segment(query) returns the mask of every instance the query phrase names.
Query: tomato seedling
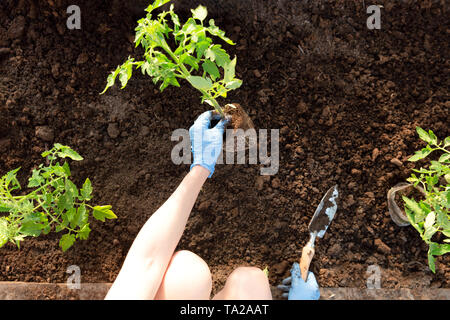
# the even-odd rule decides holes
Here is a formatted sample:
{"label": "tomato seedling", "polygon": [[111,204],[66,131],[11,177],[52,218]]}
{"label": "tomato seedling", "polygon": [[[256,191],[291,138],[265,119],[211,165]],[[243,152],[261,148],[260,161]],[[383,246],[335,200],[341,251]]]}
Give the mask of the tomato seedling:
{"label": "tomato seedling", "polygon": [[0,248],[9,241],[20,247],[20,242],[30,235],[36,237],[42,234],[47,234],[52,230],[56,232],[67,231],[60,239],[59,246],[65,251],[72,246],[77,239],[86,240],[91,232],[89,221],[90,212],[96,220],[113,219],[117,218],[109,205],[103,206],[92,206],[87,203],[91,200],[93,190],[90,179],[86,179],[80,190],[69,178],[71,174],[69,163],[59,164],[58,159],[69,158],[76,161],[84,160],[80,155],[69,147],[56,143],[52,149],[42,153],[42,157],[47,158],[48,165],[40,164],[38,168],[33,170],[28,182],[27,187],[33,190],[23,195],[13,195],[22,188],[17,177],[18,168],[9,172],[0,179],[0,213],[8,213],[9,215],[0,217]]}
{"label": "tomato seedling", "polygon": [[[225,32],[215,25],[215,21],[210,19],[208,24],[204,23],[207,16],[207,8],[201,5],[192,11],[192,16],[182,26],[178,16],[173,10],[173,4],[168,11],[163,11],[155,17],[152,16],[152,11],[171,1],[169,0],[157,0],[146,8],[147,13],[145,18],[140,19],[136,28],[135,42],[136,46],[143,46],[144,52],[141,62],[130,57],[121,65],[116,68],[108,77],[106,86],[102,94],[110,87],[114,85],[116,78],[119,77],[121,88],[125,88],[133,72],[133,68],[140,69],[142,73],[150,76],[155,84],[161,82],[159,88],[162,92],[169,85],[180,87],[178,79],[183,79],[187,81],[202,94],[202,101],[211,105],[224,118],[224,113],[216,98],[221,97],[227,97],[227,92],[241,87],[242,81],[235,77],[236,57],[231,60],[229,55],[220,44],[214,44],[211,36],[218,37],[228,44],[234,45],[233,41],[225,36]],[[174,43],[173,48],[168,43]]]}
{"label": "tomato seedling", "polygon": [[[417,201],[415,199],[402,196],[405,203],[405,211],[411,224],[419,233],[422,239],[429,245],[428,256],[428,263],[431,270],[435,273],[435,257],[450,252],[450,152],[448,149],[450,146],[450,137],[445,138],[444,140],[439,142],[435,134],[430,130],[427,132],[418,126],[416,129],[421,139],[427,143],[426,147],[418,151],[411,157],[407,160],[414,162],[425,158],[433,152],[438,151],[443,152],[437,161],[432,160],[427,168],[413,169],[417,174],[412,174],[407,180],[415,186],[420,184],[425,192],[425,199]],[[437,233],[442,233],[443,236],[442,243],[437,242]]]}

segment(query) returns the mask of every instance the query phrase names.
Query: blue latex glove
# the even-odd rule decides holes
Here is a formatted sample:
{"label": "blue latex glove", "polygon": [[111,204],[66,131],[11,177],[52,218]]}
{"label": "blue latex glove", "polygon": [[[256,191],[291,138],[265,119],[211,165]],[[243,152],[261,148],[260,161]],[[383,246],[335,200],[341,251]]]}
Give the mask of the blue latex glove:
{"label": "blue latex glove", "polygon": [[283,297],[288,297],[288,300],[318,300],[320,296],[319,286],[313,273],[309,271],[306,283],[301,276],[301,271],[298,263],[296,261],[291,269],[291,277],[286,278],[282,281],[282,285],[279,285],[278,288],[284,291]]}
{"label": "blue latex glove", "polygon": [[[208,178],[210,178],[214,172],[216,162],[222,150],[224,129],[228,121],[228,120],[221,119],[213,128],[210,128],[212,117],[212,111],[208,111],[201,114],[196,120],[189,130],[192,151],[194,160],[190,168],[191,170],[194,166],[199,165],[210,171]],[[219,114],[216,119],[220,119]]]}

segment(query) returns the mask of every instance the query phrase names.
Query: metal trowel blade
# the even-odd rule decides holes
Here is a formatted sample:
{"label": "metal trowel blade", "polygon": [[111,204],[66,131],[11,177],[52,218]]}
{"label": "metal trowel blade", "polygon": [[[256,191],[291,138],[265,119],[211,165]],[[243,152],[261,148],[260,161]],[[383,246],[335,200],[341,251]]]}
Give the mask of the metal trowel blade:
{"label": "metal trowel blade", "polygon": [[337,184],[329,189],[322,199],[317,208],[309,224],[308,228],[311,234],[316,233],[316,237],[322,238],[334,217],[337,210],[337,201],[339,194]]}

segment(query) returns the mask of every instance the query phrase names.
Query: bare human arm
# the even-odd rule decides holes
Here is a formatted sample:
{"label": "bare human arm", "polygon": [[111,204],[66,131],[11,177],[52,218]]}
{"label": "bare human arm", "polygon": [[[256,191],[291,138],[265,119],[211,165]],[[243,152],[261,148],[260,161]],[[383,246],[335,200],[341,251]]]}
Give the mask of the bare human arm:
{"label": "bare human arm", "polygon": [[121,299],[125,298],[136,299],[153,299],[160,285],[167,267],[184,230],[191,211],[201,188],[210,173],[207,169],[197,165],[188,173],[175,191],[169,198],[146,222],[138,234],[129,251],[119,275],[105,299]]}
{"label": "bare human arm", "polygon": [[225,123],[223,120],[213,128],[209,128],[211,115],[208,111],[197,119],[190,130],[191,142],[193,146],[194,161],[189,172],[182,181],[178,187],[165,203],[148,219],[138,234],[129,251],[119,274],[112,286],[105,299],[153,299],[158,291],[169,263],[184,230],[191,211],[197,198],[199,192],[208,177],[213,174],[216,161],[222,147],[222,137]]}

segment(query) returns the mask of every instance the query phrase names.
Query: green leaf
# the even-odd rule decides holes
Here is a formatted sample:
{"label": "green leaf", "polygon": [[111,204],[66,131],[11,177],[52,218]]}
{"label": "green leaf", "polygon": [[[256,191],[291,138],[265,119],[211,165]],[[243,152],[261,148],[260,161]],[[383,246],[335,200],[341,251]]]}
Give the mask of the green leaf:
{"label": "green leaf", "polygon": [[45,228],[45,225],[33,221],[29,221],[27,222],[22,224],[20,230],[20,232],[28,236],[32,236],[36,237],[40,235],[42,230]]}
{"label": "green leaf", "polygon": [[[12,190],[19,189],[21,188],[20,184],[17,178],[17,173],[20,169],[20,167],[18,168],[10,171],[1,179],[6,179],[3,181],[5,181],[4,185],[6,188],[10,188],[10,192]],[[9,187],[10,183],[13,186]]]}
{"label": "green leaf", "polygon": [[427,186],[427,190],[431,192],[434,185],[435,186],[439,181],[439,175],[434,175],[425,177],[426,182]]}
{"label": "green leaf", "polygon": [[425,174],[433,174],[437,172],[434,170],[427,170],[423,168],[420,168],[420,170],[414,169],[412,169],[414,172],[421,173],[420,178],[421,180],[423,176]]}
{"label": "green leaf", "polygon": [[208,90],[212,88],[212,82],[211,80],[207,78],[203,78],[199,76],[188,76],[187,79],[191,85],[197,89],[202,90]]}
{"label": "green leaf", "polygon": [[161,83],[160,90],[162,91],[170,85],[172,85],[178,87],[180,86],[178,82],[175,77],[169,77],[165,79],[164,80],[162,84]]}
{"label": "green leaf", "polygon": [[214,55],[214,59],[210,59],[213,61],[215,61],[218,66],[224,68],[226,64],[230,63],[230,58],[229,56],[224,49],[221,48],[221,45],[215,45],[210,48],[210,49]]}
{"label": "green leaf", "polygon": [[68,163],[66,162],[65,162],[62,167],[63,170],[66,177],[69,177],[71,174],[70,167]]}
{"label": "green leaf", "polygon": [[441,163],[445,163],[450,161],[450,153],[445,153],[441,155],[438,161]]}
{"label": "green leaf", "polygon": [[432,160],[431,163],[431,164],[429,168],[434,171],[442,171],[443,166],[442,165],[440,162]]}
{"label": "green leaf", "polygon": [[417,161],[424,158],[429,155],[432,151],[426,148],[424,148],[419,151],[416,151],[416,152],[413,156],[408,159],[408,161],[413,162]]}
{"label": "green leaf", "polygon": [[428,262],[430,270],[434,273],[435,273],[435,260],[436,260],[429,252],[428,254]]}
{"label": "green leaf", "polygon": [[26,199],[19,203],[17,203],[19,211],[20,212],[25,215],[25,214],[30,213],[32,213],[34,209],[34,206],[32,201],[28,199]]}
{"label": "green leaf", "polygon": [[237,59],[236,57],[228,63],[225,64],[224,68],[225,72],[224,75],[224,79],[225,83],[227,83],[233,80],[235,76],[235,68]]}
{"label": "green leaf", "polygon": [[206,59],[208,59],[212,61],[215,61],[215,54],[213,50],[211,49],[213,48],[207,48],[207,49],[204,54]]}
{"label": "green leaf", "polygon": [[67,233],[69,234],[64,234],[61,238],[59,242],[59,246],[62,248],[63,252],[67,251],[74,243],[75,241],[75,237],[73,234]]}
{"label": "green leaf", "polygon": [[433,145],[437,145],[437,138],[433,131],[431,130],[429,130],[428,135],[430,138],[432,146]]}
{"label": "green leaf", "polygon": [[29,178],[29,182],[27,187],[30,188],[37,187],[41,185],[41,184],[45,182],[45,180],[40,174],[40,170],[38,170],[34,169],[32,172],[32,177]]}
{"label": "green leaf", "polygon": [[220,38],[228,44],[232,45],[236,45],[235,44],[232,40],[225,36],[225,32],[219,29],[219,27],[215,26],[215,21],[212,19],[210,19],[209,22],[210,25],[206,30],[213,35],[218,37]]}
{"label": "green leaf", "polygon": [[192,56],[187,53],[184,53],[180,58],[180,63],[183,63],[187,64],[192,67],[196,70],[199,68],[197,60]]}
{"label": "green leaf", "polygon": [[68,179],[66,179],[65,184],[66,193],[67,193],[69,197],[73,199],[78,197],[79,193],[78,189],[74,183]]}
{"label": "green leaf", "polygon": [[79,206],[73,219],[71,224],[71,228],[75,228],[77,226],[81,227],[82,226],[87,223],[88,219],[88,215],[87,213],[86,206],[83,204]]}
{"label": "green leaf", "polygon": [[448,138],[447,136],[444,140],[444,147],[446,147],[450,146],[450,135]]}
{"label": "green leaf", "polygon": [[54,180],[51,184],[51,186],[55,188],[55,189],[59,191],[63,191],[65,188],[65,183],[63,179],[58,179],[60,180]]}
{"label": "green leaf", "polygon": [[424,241],[429,241],[432,237],[438,230],[438,229],[433,226],[429,226],[431,227],[427,227],[429,228],[425,230],[423,237],[426,240]]}
{"label": "green leaf", "polygon": [[111,73],[107,78],[107,83],[104,89],[100,94],[104,94],[107,90],[115,84],[115,80],[121,69],[121,66],[118,66],[115,71],[111,72]]}
{"label": "green leaf", "polygon": [[22,221],[22,223],[31,222],[43,222],[48,223],[48,220],[45,213],[41,212],[34,211],[26,215],[24,215],[24,217]]}
{"label": "green leaf", "polygon": [[202,65],[203,70],[210,75],[213,80],[220,77],[220,73],[215,63],[209,60],[206,60]]}
{"label": "green leaf", "polygon": [[100,94],[104,94],[107,90],[115,84],[115,78],[114,73],[110,73],[112,74],[108,75],[107,79],[107,83],[104,89]]}
{"label": "green leaf", "polygon": [[77,237],[82,240],[87,240],[91,231],[89,224],[85,224],[78,232]]}
{"label": "green leaf", "polygon": [[[121,83],[121,89],[125,88],[127,84],[129,79],[130,79],[131,75],[129,75],[128,69],[122,69],[119,74],[119,80]],[[132,70],[131,67],[130,70]]]}
{"label": "green leaf", "polygon": [[[69,224],[69,217],[72,218],[67,214],[67,210],[65,213],[61,212],[62,216],[62,222],[57,225],[55,229],[55,232],[59,232],[65,229],[66,229]],[[70,213],[70,215],[73,215],[73,213]],[[70,210],[69,208],[68,212]]]}
{"label": "green leaf", "polygon": [[420,201],[419,204],[420,208],[424,211],[425,215],[428,215],[432,210],[432,209],[428,204],[423,202],[424,201]]}
{"label": "green leaf", "polygon": [[226,84],[226,88],[232,90],[239,88],[242,84],[242,80],[236,79],[231,81]]}
{"label": "green leaf", "polygon": [[206,40],[201,41],[195,44],[195,46],[197,54],[197,58],[200,59],[205,53],[205,52],[209,47],[211,43],[211,39],[210,38],[206,38]]}
{"label": "green leaf", "polygon": [[203,21],[207,16],[207,8],[203,6],[199,5],[195,10],[191,9],[192,14],[194,19],[197,19],[203,22]]}
{"label": "green leaf", "polygon": [[184,36],[192,34],[193,32],[197,30],[198,27],[202,28],[200,27],[202,26],[197,25],[197,23],[194,18],[189,18],[184,24],[182,28],[179,32],[179,34],[183,34]]}
{"label": "green leaf", "polygon": [[[173,23],[175,27],[175,30],[174,31],[176,32],[180,29],[178,28],[182,25],[180,25],[180,21],[178,15],[174,13],[175,12],[170,12],[171,18]],[[173,10],[172,4],[171,6],[171,11]]]}
{"label": "green leaf", "polygon": [[213,45],[213,46],[207,49],[205,53],[205,58],[212,60],[210,61],[215,61],[218,66],[224,68],[226,64],[230,62],[230,58],[229,56],[224,49],[221,48],[221,45]]}
{"label": "green leaf", "polygon": [[76,225],[74,221],[76,217],[77,213],[77,209],[75,208],[71,208],[65,212],[65,217],[70,224],[71,228],[74,228]]}
{"label": "green leaf", "polygon": [[0,203],[0,213],[3,212],[10,212],[10,211],[13,207],[12,205],[8,205],[5,203]]}
{"label": "green leaf", "polygon": [[173,78],[170,78],[170,84],[177,87],[180,87],[180,85],[176,78],[175,77],[171,77]]}
{"label": "green leaf", "polygon": [[149,62],[147,61],[146,61],[140,66],[142,73],[143,74],[147,73],[147,75],[151,76],[151,66]]}
{"label": "green leaf", "polygon": [[155,9],[156,9],[171,1],[172,0],[156,0],[152,3],[154,4],[149,5],[145,10],[146,11],[149,13]]}
{"label": "green leaf", "polygon": [[46,235],[51,231],[51,226],[48,224],[43,228],[42,232],[45,236]]}
{"label": "green leaf", "polygon": [[70,157],[72,160],[79,161],[83,160],[83,156],[82,158],[78,153],[67,146],[63,146],[59,152],[57,152],[57,155],[62,158]]}
{"label": "green leaf", "polygon": [[109,205],[105,205],[107,206],[95,206],[93,209],[93,214],[94,218],[103,222],[105,221],[105,218],[110,219],[116,219],[117,217],[113,212],[111,209],[111,206]]}
{"label": "green leaf", "polygon": [[410,209],[414,215],[413,223],[418,224],[416,223],[422,222],[425,218],[425,213],[424,211],[418,204],[414,199],[410,199],[404,196],[401,198],[404,200],[406,207]]}
{"label": "green leaf", "polygon": [[73,207],[73,200],[70,195],[71,194],[66,193],[62,195],[57,199],[57,205],[58,209],[63,210],[67,210]]}
{"label": "green leaf", "polygon": [[80,192],[82,202],[84,200],[88,201],[91,200],[91,195],[93,190],[91,182],[89,178],[87,178],[84,183]]}
{"label": "green leaf", "polygon": [[0,248],[6,244],[9,238],[8,235],[8,223],[5,217],[0,217]]}
{"label": "green leaf", "polygon": [[434,211],[431,211],[426,217],[424,225],[424,228],[427,229],[431,228],[434,224],[436,220],[436,215]]}
{"label": "green leaf", "polygon": [[422,233],[421,229],[419,227],[415,221],[415,218],[414,213],[410,209],[405,206],[405,212],[409,221],[414,228],[420,233]]}
{"label": "green leaf", "polygon": [[63,167],[59,165],[53,165],[52,167],[44,168],[43,169],[45,172],[42,173],[42,176],[46,179],[47,179],[53,174],[54,174],[60,177],[67,177],[67,170]]}
{"label": "green leaf", "polygon": [[185,46],[183,46],[183,42],[174,52],[174,53],[176,56],[180,56],[180,54],[182,54],[185,50]]}
{"label": "green leaf", "polygon": [[429,251],[431,255],[438,256],[443,255],[450,252],[450,244],[441,244],[432,242],[430,245]]}
{"label": "green leaf", "polygon": [[419,127],[416,127],[416,130],[421,140],[425,141],[426,142],[431,144],[433,140],[430,136],[426,131]]}
{"label": "green leaf", "polygon": [[45,204],[48,206],[51,206],[53,201],[53,194],[49,193],[47,194],[45,194],[43,199]]}
{"label": "green leaf", "polygon": [[55,230],[56,234],[57,233],[63,230],[68,226],[66,225],[65,225],[61,223],[61,224],[56,225]]}

